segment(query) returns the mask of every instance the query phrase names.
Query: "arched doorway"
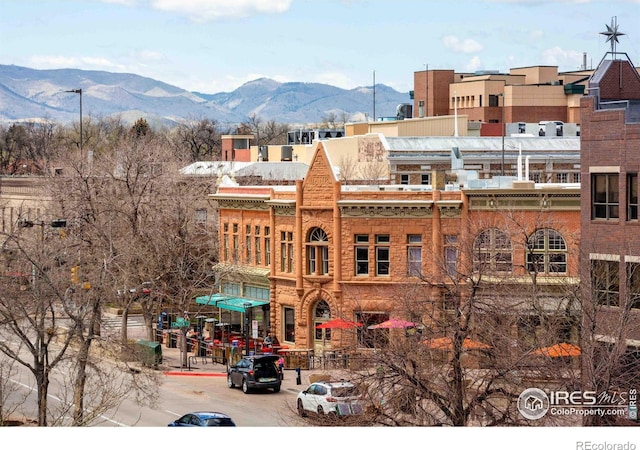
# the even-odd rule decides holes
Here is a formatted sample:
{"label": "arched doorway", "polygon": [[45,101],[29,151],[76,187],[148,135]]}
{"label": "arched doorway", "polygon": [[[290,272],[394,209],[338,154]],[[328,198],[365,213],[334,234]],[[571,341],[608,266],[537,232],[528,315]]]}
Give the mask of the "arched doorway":
{"label": "arched doorway", "polygon": [[321,354],[326,350],[331,349],[331,329],[321,329],[315,328],[319,325],[329,321],[331,318],[330,308],[328,303],[324,300],[320,300],[316,304],[313,310],[313,348],[316,355]]}

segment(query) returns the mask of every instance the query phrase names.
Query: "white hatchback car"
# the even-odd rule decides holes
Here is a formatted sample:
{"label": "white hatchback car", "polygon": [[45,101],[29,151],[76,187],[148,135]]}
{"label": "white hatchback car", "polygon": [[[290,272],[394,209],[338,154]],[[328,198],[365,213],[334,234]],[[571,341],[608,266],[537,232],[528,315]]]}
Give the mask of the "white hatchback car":
{"label": "white hatchback car", "polygon": [[330,414],[337,414],[338,416],[357,415],[364,413],[364,408],[362,396],[357,387],[352,382],[341,380],[339,381],[318,381],[313,383],[306,389],[300,392],[297,397],[297,406],[298,414],[302,417],[306,417],[309,412],[325,415]]}

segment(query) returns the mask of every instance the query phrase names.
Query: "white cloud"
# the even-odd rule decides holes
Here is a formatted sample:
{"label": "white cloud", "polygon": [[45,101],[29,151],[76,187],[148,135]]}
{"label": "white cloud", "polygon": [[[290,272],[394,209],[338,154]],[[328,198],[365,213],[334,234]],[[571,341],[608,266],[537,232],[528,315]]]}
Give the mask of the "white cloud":
{"label": "white cloud", "polygon": [[448,35],[443,37],[442,41],[444,45],[447,49],[457,53],[474,53],[479,52],[483,50],[483,46],[475,40],[471,39],[466,39],[462,40],[458,37],[454,35]]}
{"label": "white cloud", "polygon": [[163,53],[151,50],[136,50],[131,53],[131,56],[140,62],[155,62],[162,61],[166,59]]}
{"label": "white cloud", "polygon": [[95,70],[116,71],[121,72],[126,71],[126,66],[112,62],[105,58],[95,57],[71,57],[52,55],[35,55],[30,58],[31,63],[34,68],[45,69],[70,68],[75,68],[85,70]]}
{"label": "white cloud", "polygon": [[557,46],[543,51],[542,54],[542,64],[547,65],[555,65],[561,67],[573,67],[577,68],[581,65],[583,57],[583,53],[572,50],[566,51]]}
{"label": "white cloud", "polygon": [[192,21],[201,23],[226,18],[241,18],[250,16],[256,14],[279,14],[287,11],[293,0],[149,0],[152,7],[159,10],[181,14],[186,16]]}
{"label": "white cloud", "polygon": [[474,72],[482,68],[482,62],[479,56],[475,56],[471,58],[471,59],[466,65],[465,69],[469,72]]}

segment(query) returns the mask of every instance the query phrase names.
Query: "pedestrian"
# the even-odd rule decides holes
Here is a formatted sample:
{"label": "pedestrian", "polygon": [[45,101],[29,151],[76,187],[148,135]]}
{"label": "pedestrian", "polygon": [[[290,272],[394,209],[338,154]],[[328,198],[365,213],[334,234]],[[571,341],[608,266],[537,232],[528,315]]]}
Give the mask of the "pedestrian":
{"label": "pedestrian", "polygon": [[284,372],[285,362],[283,357],[281,355],[278,360],[278,366],[280,374],[280,379],[283,380],[284,378],[283,376]]}

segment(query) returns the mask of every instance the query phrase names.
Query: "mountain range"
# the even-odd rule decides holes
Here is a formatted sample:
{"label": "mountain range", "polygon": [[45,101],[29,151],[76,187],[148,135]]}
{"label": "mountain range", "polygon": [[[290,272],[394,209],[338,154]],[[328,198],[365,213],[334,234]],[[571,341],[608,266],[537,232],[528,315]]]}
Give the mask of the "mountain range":
{"label": "mountain range", "polygon": [[338,119],[345,117],[352,121],[363,121],[372,115],[374,97],[376,117],[396,117],[398,104],[410,103],[409,93],[402,93],[382,84],[367,86],[347,90],[321,83],[288,82],[282,83],[266,78],[257,79],[246,83],[233,91],[210,94],[189,91],[157,80],[133,74],[71,69],[39,70],[13,65],[0,65],[0,123],[48,120],[67,123],[79,120],[80,105],[78,94],[69,91],[81,89],[82,116],[104,117],[119,116],[124,123],[132,123],[143,116],[151,125],[161,124],[170,125],[187,120],[213,119],[222,124],[239,124],[254,115],[265,121],[299,125],[319,123],[332,112]]}

